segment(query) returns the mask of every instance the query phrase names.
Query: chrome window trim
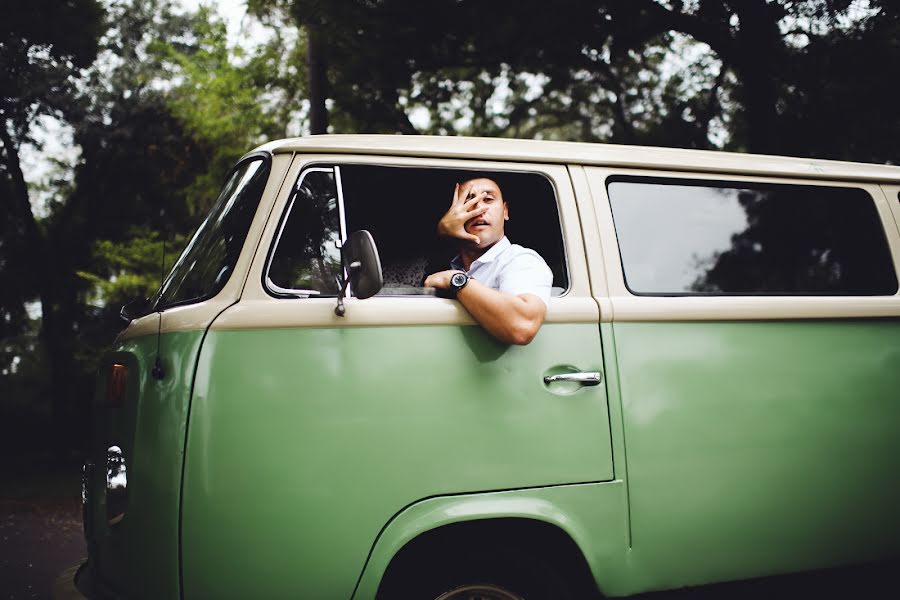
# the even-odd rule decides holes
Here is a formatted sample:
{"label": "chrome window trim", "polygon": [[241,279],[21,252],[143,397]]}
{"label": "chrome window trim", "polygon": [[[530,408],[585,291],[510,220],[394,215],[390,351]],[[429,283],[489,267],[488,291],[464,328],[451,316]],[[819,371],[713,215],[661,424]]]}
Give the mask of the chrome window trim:
{"label": "chrome window trim", "polygon": [[[347,239],[346,224],[345,207],[343,191],[341,174],[339,165],[333,165],[333,171],[336,184],[341,240],[342,244]],[[348,278],[345,293],[346,297],[353,297],[352,284]],[[346,280],[348,277],[348,273],[342,267],[342,275]]]}
{"label": "chrome window trim", "polygon": [[[324,167],[310,166],[301,172],[293,189],[290,200],[286,208],[273,244],[266,260],[264,275],[264,280],[267,291],[283,295],[288,295],[300,298],[318,297],[322,293],[317,290],[298,288],[284,288],[274,283],[269,276],[271,265],[280,243],[283,231],[291,214],[296,198],[296,192],[302,184],[308,173],[319,172],[331,173],[339,182],[339,173],[336,167]],[[346,239],[343,203],[340,184],[337,184],[341,243]]]}
{"label": "chrome window trim", "polygon": [[340,166],[336,165],[332,168],[334,175],[336,184],[339,215],[341,239],[342,241],[347,239],[345,204],[344,199]]}

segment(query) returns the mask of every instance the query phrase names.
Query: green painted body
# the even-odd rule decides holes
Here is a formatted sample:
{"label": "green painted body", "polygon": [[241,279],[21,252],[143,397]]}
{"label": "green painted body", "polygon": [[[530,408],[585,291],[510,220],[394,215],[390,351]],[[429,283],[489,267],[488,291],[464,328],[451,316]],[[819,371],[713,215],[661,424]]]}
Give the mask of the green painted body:
{"label": "green painted body", "polygon": [[796,571],[895,556],[900,548],[900,482],[900,322],[888,320],[753,322],[617,323],[614,332],[625,440],[635,578],[628,591],[654,589]]}
{"label": "green painted body", "polygon": [[[128,459],[130,503],[126,519],[110,532],[100,503],[93,503],[94,564],[108,584],[135,597],[158,598],[179,596],[179,490],[187,438],[181,539],[184,597],[276,597],[292,591],[319,598],[372,598],[393,555],[422,532],[454,522],[496,518],[534,519],[556,525],[577,543],[602,591],[612,596],[897,556],[900,551],[900,487],[894,475],[900,470],[900,323],[889,320],[547,324],[529,347],[503,347],[472,326],[312,328],[208,332],[191,332],[162,335],[167,378],[159,383],[149,375],[155,353],[155,335],[121,342],[107,360],[127,363],[130,375],[124,407],[102,411],[97,447],[118,443]],[[540,377],[561,364],[605,371],[605,385],[568,394],[550,393]],[[198,368],[192,403],[188,402],[195,363]],[[103,484],[100,472],[92,483],[98,498]]]}
{"label": "green painted body", "polygon": [[275,597],[295,589],[312,598],[350,598],[381,529],[412,504],[437,496],[613,480],[609,419],[604,386],[584,388],[569,394],[551,393],[541,379],[552,368],[571,364],[583,370],[601,370],[602,354],[597,324],[546,324],[535,341],[523,348],[500,345],[476,326],[313,328],[210,332],[202,349],[191,412],[184,485],[183,540],[185,597]]}
{"label": "green painted body", "polygon": [[[178,534],[180,493],[187,412],[196,359],[204,331],[163,334],[160,341],[166,377],[161,383],[150,376],[156,354],[157,336],[130,339],[119,344],[103,359],[104,366],[116,362],[127,365],[129,373],[123,406],[114,408],[104,406],[107,373],[101,370],[96,401],[92,459],[98,466],[90,483],[91,503],[91,530],[87,535],[94,548],[91,555],[92,568],[100,575],[105,586],[130,597],[157,598],[177,598],[179,594]],[[125,518],[112,528],[107,525],[104,500],[106,447],[120,445],[127,462],[129,502]]]}

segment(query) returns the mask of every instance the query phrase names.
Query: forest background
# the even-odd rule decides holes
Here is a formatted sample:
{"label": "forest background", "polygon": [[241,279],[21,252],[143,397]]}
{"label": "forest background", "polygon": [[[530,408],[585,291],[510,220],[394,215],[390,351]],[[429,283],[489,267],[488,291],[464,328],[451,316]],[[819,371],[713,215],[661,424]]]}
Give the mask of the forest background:
{"label": "forest background", "polygon": [[6,456],[39,451],[56,460],[76,460],[86,446],[96,360],[121,328],[120,305],[153,294],[161,281],[163,243],[170,266],[214,199],[229,168],[244,152],[269,139],[327,132],[495,136],[724,150],[895,164],[900,160],[900,112],[895,82],[900,64],[900,2],[893,0],[576,0],[539,1],[433,0],[247,0],[241,27],[230,34],[220,6],[157,0],[28,0],[5,9],[0,32],[0,449]]}

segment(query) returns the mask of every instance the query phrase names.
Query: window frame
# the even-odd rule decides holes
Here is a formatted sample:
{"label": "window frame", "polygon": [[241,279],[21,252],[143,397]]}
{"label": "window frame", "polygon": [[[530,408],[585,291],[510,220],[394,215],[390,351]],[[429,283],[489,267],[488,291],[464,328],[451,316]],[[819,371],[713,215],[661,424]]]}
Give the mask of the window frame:
{"label": "window frame", "polygon": [[[237,270],[237,265],[240,259],[240,252],[236,258],[227,279],[216,289],[200,296],[166,304],[160,305],[163,290],[188,249],[193,245],[200,231],[211,215],[212,207],[211,206],[203,220],[196,228],[192,236],[172,267],[165,277],[160,287],[152,297],[150,304],[151,308],[150,312],[164,312],[173,308],[188,306],[205,302],[215,297],[225,289]],[[244,156],[229,170],[222,183],[223,188],[237,170],[249,162],[262,161],[262,169],[259,174],[264,180],[260,194],[256,201],[256,207],[254,211],[254,218],[263,202],[268,184],[271,177],[273,157],[271,153],[263,151],[255,151]],[[253,217],[251,219],[241,245],[242,251],[247,242],[253,225]]]}
{"label": "window frame", "polygon": [[297,191],[308,174],[314,172],[329,172],[334,175],[339,217],[340,238],[341,246],[347,240],[344,205],[342,188],[339,182],[339,170],[336,165],[328,166],[321,166],[317,164],[311,164],[303,167],[291,189],[287,203],[280,217],[274,238],[268,249],[262,273],[262,285],[267,294],[275,298],[306,298],[315,297],[332,298],[337,296],[330,294],[323,294],[317,290],[298,288],[284,288],[274,283],[268,275],[276,252],[281,240],[284,229],[291,214],[298,195]]}
{"label": "window frame", "polygon": [[[566,285],[560,293],[550,298],[562,298],[570,294],[573,287],[569,243],[565,234],[560,203],[560,194],[554,179],[540,170],[528,169],[517,170],[499,168],[495,166],[425,165],[410,164],[400,160],[396,162],[356,162],[352,160],[339,160],[329,161],[315,160],[302,166],[280,217],[272,242],[269,246],[262,270],[261,285],[266,294],[272,298],[283,299],[333,298],[337,295],[322,294],[315,290],[281,288],[272,282],[269,276],[269,271],[284,228],[291,213],[296,199],[296,192],[308,172],[325,172],[334,173],[338,205],[341,237],[341,244],[345,243],[348,234],[346,228],[347,219],[341,171],[341,166],[358,164],[367,166],[396,169],[441,170],[452,170],[493,171],[521,175],[532,175],[542,177],[550,186],[556,211],[559,238],[562,249],[562,268]],[[383,298],[438,298],[429,294],[376,294]],[[346,296],[352,296],[352,289],[348,282]]]}
{"label": "window frame", "polygon": [[[760,297],[783,298],[801,297],[806,298],[891,298],[900,294],[900,277],[891,238],[877,201],[870,190],[853,182],[827,182],[831,185],[824,185],[819,181],[799,182],[791,182],[761,179],[747,180],[726,177],[720,178],[706,177],[702,174],[693,174],[697,177],[685,177],[680,174],[643,174],[622,172],[605,176],[603,183],[611,219],[613,224],[623,285],[629,294],[635,297],[664,298],[728,298],[732,297],[745,298],[755,298]],[[760,189],[784,187],[826,188],[838,190],[854,190],[866,195],[880,227],[890,271],[894,276],[896,286],[890,294],[848,294],[839,292],[825,293],[796,292],[792,293],[778,292],[691,292],[687,291],[653,292],[637,291],[629,284],[618,230],[615,226],[615,213],[609,187],[613,183],[630,183],[685,187],[703,187],[725,189]]]}

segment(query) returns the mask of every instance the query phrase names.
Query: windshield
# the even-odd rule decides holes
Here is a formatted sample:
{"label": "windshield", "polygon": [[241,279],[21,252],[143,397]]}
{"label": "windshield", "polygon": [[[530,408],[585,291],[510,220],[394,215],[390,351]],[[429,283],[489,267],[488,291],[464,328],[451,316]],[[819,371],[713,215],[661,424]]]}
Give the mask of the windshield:
{"label": "windshield", "polygon": [[222,289],[233,271],[257,207],[268,176],[268,161],[260,157],[240,163],[229,177],[209,214],[200,226],[165,280],[157,296],[154,309],[158,311],[172,306],[196,302],[212,297]]}

